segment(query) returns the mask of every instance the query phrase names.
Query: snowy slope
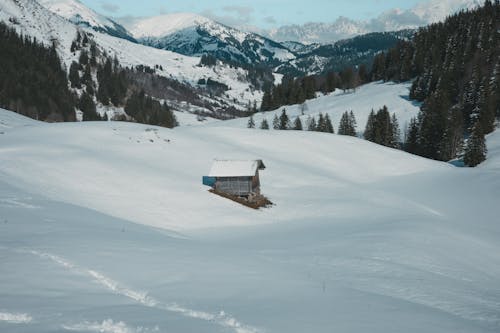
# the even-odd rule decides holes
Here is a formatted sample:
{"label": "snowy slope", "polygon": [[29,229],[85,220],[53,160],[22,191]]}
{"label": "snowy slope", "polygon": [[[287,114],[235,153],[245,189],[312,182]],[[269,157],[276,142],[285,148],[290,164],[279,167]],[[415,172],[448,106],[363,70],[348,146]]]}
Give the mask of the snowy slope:
{"label": "snowy slope", "polygon": [[[91,31],[98,46],[110,56],[116,56],[120,61],[121,65],[134,67],[138,65],[146,65],[152,67],[159,64],[164,68],[158,74],[195,86],[200,79],[210,79],[227,85],[230,89],[223,98],[221,102],[227,105],[233,105],[238,108],[246,108],[248,102],[260,101],[262,96],[261,91],[253,91],[246,78],[247,72],[241,69],[232,68],[224,65],[219,65],[211,68],[198,66],[200,62],[200,57],[190,57],[169,51],[161,50],[134,43],[124,39],[114,37],[107,34]],[[5,0],[0,3],[0,19],[16,28],[18,32],[35,38],[49,46],[55,41],[59,53],[68,69],[71,62],[78,59],[78,55],[70,52],[71,43],[76,37],[77,27],[62,17],[51,12],[34,0]],[[11,23],[13,17],[16,23]]]}
{"label": "snowy slope", "polygon": [[125,30],[125,28],[112,20],[97,13],[77,0],[38,0],[39,3],[51,11],[67,19],[77,25],[84,27],[89,27],[97,31],[106,33],[118,37],[128,39],[133,39],[131,35]]}
{"label": "snowy slope", "polygon": [[139,18],[127,20],[126,26],[135,38],[154,37],[160,38],[174,33],[184,29],[197,26],[205,23],[212,22],[209,19],[197,14],[189,13],[177,13],[175,14],[168,14],[139,19]]}
{"label": "snowy slope", "polygon": [[[409,100],[409,90],[412,83],[404,83],[400,84],[392,83],[375,82],[361,86],[354,91],[344,92],[338,89],[333,93],[310,100],[306,101],[307,110],[301,116],[301,105],[297,105],[285,106],[273,111],[265,112],[261,112],[253,115],[254,120],[258,127],[263,119],[267,119],[270,126],[275,115],[280,115],[283,109],[285,109],[292,122],[298,116],[300,117],[304,127],[309,117],[314,117],[318,119],[319,113],[328,113],[334,126],[335,131],[337,131],[342,114],[346,111],[353,111],[357,121],[357,132],[362,133],[365,129],[368,117],[372,109],[376,112],[386,104],[391,114],[395,113],[400,125],[402,131],[413,117],[417,116],[420,107],[419,104]],[[241,128],[245,128],[248,122],[248,118],[240,118],[220,123],[222,122],[211,123],[210,126],[231,126]]]}
{"label": "snowy slope", "polygon": [[[460,169],[352,138],[309,132],[258,131],[225,127],[178,128],[173,130],[126,123],[40,124],[6,111],[0,111],[0,255],[0,332],[233,332],[237,333],[294,332],[496,332],[500,323],[500,228],[497,222],[497,208],[500,195],[499,168],[487,164],[475,169]],[[217,158],[262,158],[268,168],[261,173],[263,190],[277,206],[260,211],[252,210],[208,193],[200,178],[209,171],[212,159]],[[489,136],[491,161],[498,160],[499,134]]]}

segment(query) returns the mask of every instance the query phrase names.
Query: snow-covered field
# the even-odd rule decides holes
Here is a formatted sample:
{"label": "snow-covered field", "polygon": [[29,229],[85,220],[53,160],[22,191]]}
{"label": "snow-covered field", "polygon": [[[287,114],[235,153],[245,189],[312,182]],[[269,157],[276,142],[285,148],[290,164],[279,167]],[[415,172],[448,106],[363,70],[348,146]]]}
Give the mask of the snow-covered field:
{"label": "snow-covered field", "polygon": [[[248,130],[231,125],[183,127],[172,130],[135,124],[110,122],[49,124],[35,122],[7,111],[0,111],[0,332],[238,332],[498,332],[500,325],[500,226],[497,219],[500,194],[500,132],[489,136],[490,160],[476,169],[456,168],[349,137],[309,132]],[[277,205],[257,212],[211,194],[201,184],[201,176],[208,174],[213,158],[263,159],[268,168],[261,173],[263,192]]]}

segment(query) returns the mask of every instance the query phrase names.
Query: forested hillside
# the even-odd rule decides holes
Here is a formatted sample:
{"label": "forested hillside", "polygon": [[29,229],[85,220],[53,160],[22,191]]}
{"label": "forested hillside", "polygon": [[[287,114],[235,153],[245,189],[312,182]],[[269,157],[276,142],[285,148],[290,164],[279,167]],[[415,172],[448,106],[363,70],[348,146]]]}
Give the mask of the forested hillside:
{"label": "forested hillside", "polygon": [[0,107],[6,108],[35,119],[50,121],[74,121],[76,103],[68,87],[68,80],[54,46],[48,48],[34,40],[26,37],[20,36],[13,30],[0,21]]}
{"label": "forested hillside", "polygon": [[[461,154],[464,139],[472,135],[474,139],[467,142],[466,152],[477,150],[477,142],[484,142],[484,135],[494,131],[495,118],[500,116],[500,51],[499,40],[500,18],[500,4],[498,0],[494,2],[486,1],[484,6],[473,11],[462,12],[450,17],[443,23],[434,24],[419,30],[411,42],[402,42],[395,48],[386,53],[382,53],[374,60],[371,80],[402,81],[414,79],[409,97],[423,103],[420,114],[411,124],[406,136],[406,149],[410,152],[427,157],[440,160],[450,160]],[[465,156],[471,166],[480,163],[482,152],[477,159],[469,160],[470,156]]]}
{"label": "forested hillside", "polygon": [[126,120],[167,127],[173,127],[177,125],[175,117],[167,104],[158,101],[146,95],[133,81],[142,72],[154,77],[154,68],[123,68],[116,58],[111,58],[98,49],[91,35],[79,30],[71,46],[71,51],[78,61],[72,61],[67,74],[63,67],[54,45],[48,48],[34,39],[18,35],[16,31],[0,22],[0,102],[0,106],[39,120],[55,122],[60,121],[75,121],[78,109],[81,113],[81,119],[87,121],[106,120],[108,116],[97,113],[97,105],[110,106],[117,109],[124,108],[126,113],[116,118],[116,120]]}

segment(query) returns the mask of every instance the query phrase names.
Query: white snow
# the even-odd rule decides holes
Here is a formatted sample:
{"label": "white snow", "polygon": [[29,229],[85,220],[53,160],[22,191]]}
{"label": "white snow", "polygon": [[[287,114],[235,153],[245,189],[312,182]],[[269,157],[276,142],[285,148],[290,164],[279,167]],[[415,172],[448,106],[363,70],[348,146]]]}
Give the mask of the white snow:
{"label": "white snow", "polygon": [[[214,126],[183,127],[172,130],[136,124],[114,122],[41,124],[7,111],[0,111],[0,243],[0,313],[25,313],[37,320],[14,325],[0,320],[0,331],[10,331],[18,325],[21,332],[51,332],[62,330],[125,332],[129,331],[206,332],[363,332],[496,332],[500,324],[500,228],[498,222],[500,131],[488,136],[489,160],[476,169],[457,168],[349,137],[311,132],[249,130],[235,127],[231,122]],[[261,174],[262,192],[276,204],[272,208],[256,211],[211,194],[200,182],[217,155],[246,160],[263,159],[267,168]]]}
{"label": "white snow", "polygon": [[32,321],[32,317],[30,315],[23,313],[16,313],[0,312],[0,322],[5,322],[13,324],[22,324],[29,323]]}
{"label": "white snow", "polygon": [[210,177],[234,177],[249,176],[254,177],[260,165],[261,161],[253,160],[214,160],[212,166],[208,175]]}
{"label": "white snow", "polygon": [[138,19],[123,21],[124,25],[132,34],[135,38],[152,37],[163,37],[174,33],[184,29],[207,23],[212,21],[202,16],[191,13],[174,13],[172,14],[168,14]]}
{"label": "white snow", "polygon": [[76,24],[83,22],[88,23],[92,27],[101,28],[105,28],[109,27],[114,28],[114,23],[107,18],[97,13],[77,0],[38,0],[39,3],[51,11],[62,17],[63,17]]}

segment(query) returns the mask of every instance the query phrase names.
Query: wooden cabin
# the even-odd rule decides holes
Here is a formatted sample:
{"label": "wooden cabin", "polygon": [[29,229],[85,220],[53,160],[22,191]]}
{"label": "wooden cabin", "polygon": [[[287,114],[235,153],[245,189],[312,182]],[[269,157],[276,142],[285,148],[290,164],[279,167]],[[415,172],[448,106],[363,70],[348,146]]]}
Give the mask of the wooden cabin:
{"label": "wooden cabin", "polygon": [[259,170],[264,170],[265,166],[262,160],[215,160],[211,168],[208,178],[211,182],[211,186],[217,191],[241,197],[248,197],[260,195],[260,183]]}

